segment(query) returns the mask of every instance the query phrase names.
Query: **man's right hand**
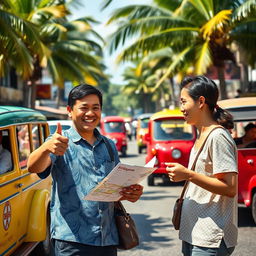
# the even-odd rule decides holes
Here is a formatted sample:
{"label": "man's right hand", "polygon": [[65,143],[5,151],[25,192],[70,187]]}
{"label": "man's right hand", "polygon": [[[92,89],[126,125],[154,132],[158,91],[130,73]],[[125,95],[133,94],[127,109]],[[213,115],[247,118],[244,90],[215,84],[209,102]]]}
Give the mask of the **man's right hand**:
{"label": "man's right hand", "polygon": [[46,142],[47,148],[48,151],[56,155],[61,156],[65,153],[68,147],[68,141],[69,141],[67,137],[62,136],[62,127],[60,123],[57,123],[57,128],[51,139],[50,139]]}

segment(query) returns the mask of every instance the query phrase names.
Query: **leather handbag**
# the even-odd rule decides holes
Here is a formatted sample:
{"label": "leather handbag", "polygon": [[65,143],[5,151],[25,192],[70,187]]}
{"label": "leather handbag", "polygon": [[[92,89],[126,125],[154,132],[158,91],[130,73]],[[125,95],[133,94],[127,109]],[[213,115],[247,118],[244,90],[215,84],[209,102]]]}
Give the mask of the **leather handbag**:
{"label": "leather handbag", "polygon": [[[183,198],[189,182],[187,181],[186,181],[183,188],[180,196],[176,201],[174,205],[173,212],[172,221],[173,227],[176,229],[174,230],[179,230],[180,226],[181,215],[184,198]],[[196,163],[197,160],[205,144],[207,139],[212,131],[218,128],[224,128],[221,126],[217,126],[212,129],[211,129],[205,138],[199,149],[192,165],[191,170],[194,170]]]}
{"label": "leather handbag", "polygon": [[188,184],[187,180],[186,183],[184,185],[181,196],[176,200],[173,210],[172,222],[173,226],[176,229],[174,230],[179,230],[180,226],[181,214],[183,202],[184,201],[183,197],[186,189],[187,187],[187,182]]}
{"label": "leather handbag", "polygon": [[115,219],[119,237],[119,244],[116,248],[126,250],[131,249],[139,245],[139,238],[135,223],[129,213],[127,213],[123,205],[120,201],[114,203],[115,205]]}

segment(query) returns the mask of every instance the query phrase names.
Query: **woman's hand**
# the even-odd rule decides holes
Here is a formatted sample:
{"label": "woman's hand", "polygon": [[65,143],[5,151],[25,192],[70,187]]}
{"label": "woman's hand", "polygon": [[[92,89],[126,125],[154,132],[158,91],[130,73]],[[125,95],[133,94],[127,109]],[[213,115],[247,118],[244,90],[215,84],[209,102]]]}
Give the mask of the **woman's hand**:
{"label": "woman's hand", "polygon": [[121,192],[120,193],[122,196],[123,197],[119,200],[127,200],[131,202],[136,202],[141,196],[143,192],[143,186],[142,186],[138,184],[135,184],[128,187],[123,188]]}
{"label": "woman's hand", "polygon": [[190,171],[182,165],[178,163],[164,163],[167,165],[166,170],[168,173],[170,180],[170,181],[175,182],[179,182],[184,180],[188,180],[189,178]]}

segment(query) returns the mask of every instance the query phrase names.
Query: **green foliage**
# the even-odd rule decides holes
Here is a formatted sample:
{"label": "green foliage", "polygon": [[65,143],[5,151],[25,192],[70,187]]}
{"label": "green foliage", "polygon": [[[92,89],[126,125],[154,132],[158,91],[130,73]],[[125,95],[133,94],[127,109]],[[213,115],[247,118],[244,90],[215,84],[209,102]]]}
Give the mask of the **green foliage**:
{"label": "green foliage", "polygon": [[[123,45],[132,38],[134,42],[124,49],[119,57],[119,61],[134,61],[144,57],[153,52],[168,47],[172,50],[172,58],[173,62],[169,65],[164,76],[161,80],[162,83],[167,77],[173,76],[178,73],[188,73],[192,66],[194,74],[204,74],[211,65],[213,65],[223,70],[225,60],[230,60],[235,62],[235,57],[230,48],[232,41],[244,48],[244,51],[249,53],[247,60],[249,64],[255,62],[256,54],[254,50],[252,53],[251,49],[255,49],[256,39],[253,35],[255,24],[255,0],[249,0],[245,1],[237,0],[189,0],[177,1],[155,0],[155,5],[146,6],[144,5],[132,5],[116,10],[108,23],[115,23],[119,26],[113,34],[109,43],[109,47],[111,52]],[[222,98],[226,98],[225,81],[220,81]],[[248,48],[249,44],[253,48]],[[185,66],[188,70],[184,70]],[[249,31],[253,33],[246,33]]]}
{"label": "green foliage", "polygon": [[[29,80],[32,85],[30,88],[35,89],[35,81],[41,78],[42,72],[42,68],[48,68],[54,84],[63,87],[65,80],[80,82],[86,82],[93,85],[97,85],[102,78],[107,79],[103,72],[102,59],[102,48],[97,42],[104,43],[103,39],[92,28],[92,24],[98,23],[90,17],[85,17],[72,21],[68,21],[67,16],[69,13],[68,6],[64,0],[11,0],[5,1],[0,5],[0,24],[1,28],[0,35],[0,76],[4,76],[10,67],[14,67],[23,79]],[[30,101],[34,102],[35,98]],[[30,94],[35,96],[35,93]]]}
{"label": "green foliage", "polygon": [[126,116],[130,116],[134,114],[133,111],[139,107],[137,102],[133,97],[129,97],[129,95],[124,95],[122,92],[122,87],[121,85],[113,84],[109,84],[108,89],[107,91],[103,91],[103,103],[104,101],[103,108],[103,112],[107,115],[113,115]]}

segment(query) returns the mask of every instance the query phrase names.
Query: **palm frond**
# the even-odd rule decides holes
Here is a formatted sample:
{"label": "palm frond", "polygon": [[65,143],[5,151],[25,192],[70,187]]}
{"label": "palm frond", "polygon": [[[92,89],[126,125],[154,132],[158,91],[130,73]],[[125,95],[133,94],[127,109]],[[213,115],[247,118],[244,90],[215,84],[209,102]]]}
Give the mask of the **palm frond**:
{"label": "palm frond", "polygon": [[125,23],[120,25],[115,33],[113,33],[109,40],[109,48],[111,53],[120,46],[124,44],[127,38],[131,37],[144,36],[157,33],[163,31],[163,32],[168,31],[169,28],[188,27],[194,27],[193,24],[185,20],[181,17],[177,18],[178,17],[164,16],[150,16],[152,17],[147,17],[139,19],[132,19]]}
{"label": "palm frond", "polygon": [[212,63],[210,50],[209,41],[205,41],[203,45],[198,46],[196,52],[196,60],[195,69],[195,73],[199,75],[204,74],[206,73],[207,69]]}
{"label": "palm frond", "polygon": [[191,45],[191,44],[195,39],[198,36],[199,28],[191,27],[180,27],[176,28],[171,28],[164,31],[159,32],[149,36],[142,37],[137,41],[127,48],[118,56],[117,61],[119,63],[122,61],[135,60],[141,57],[145,54],[145,51],[152,51],[156,50],[160,48],[169,47],[173,47],[175,43],[179,45],[179,42],[183,42],[183,46],[187,44],[187,45]]}
{"label": "palm frond", "polygon": [[30,21],[36,20],[38,19],[38,15],[45,14],[49,14],[53,17],[56,18],[60,18],[64,17],[69,13],[65,5],[57,5],[55,6],[50,6],[39,8],[31,12],[28,17],[28,20],[32,20]]}
{"label": "palm frond", "polygon": [[102,2],[101,9],[102,10],[103,10],[109,6],[111,4],[112,0],[105,0],[105,2]]}
{"label": "palm frond", "polygon": [[256,0],[248,0],[243,3],[242,4],[241,6],[236,9],[233,16],[233,20],[240,20],[249,16],[250,16],[251,12],[252,14],[253,12],[255,17],[256,5]]}
{"label": "palm frond", "polygon": [[113,23],[115,21],[120,21],[124,18],[128,18],[130,20],[135,20],[148,17],[169,16],[171,16],[171,12],[165,9],[162,9],[155,6],[145,5],[128,5],[130,6],[123,7],[118,9],[113,13],[111,17],[107,22],[107,24]]}
{"label": "palm frond", "polygon": [[156,5],[161,7],[162,8],[167,9],[173,12],[174,11],[180,6],[181,2],[183,2],[183,0],[153,0],[153,1]]}
{"label": "palm frond", "polygon": [[212,18],[214,14],[213,11],[213,5],[212,0],[188,0],[188,2],[192,4],[195,9],[200,13],[208,20]]}
{"label": "palm frond", "polygon": [[223,10],[218,13],[205,24],[201,29],[202,35],[203,33],[203,38],[206,39],[210,37],[213,34],[217,32],[221,33],[222,35],[224,32],[224,28],[226,24],[230,21],[230,17],[232,13],[232,10]]}
{"label": "palm frond", "polygon": [[161,85],[172,72],[174,72],[175,68],[183,61],[186,55],[191,49],[191,47],[187,47],[181,52],[177,55],[173,57],[173,60],[171,64],[168,68],[164,75],[162,76],[156,84],[154,88],[154,91]]}

